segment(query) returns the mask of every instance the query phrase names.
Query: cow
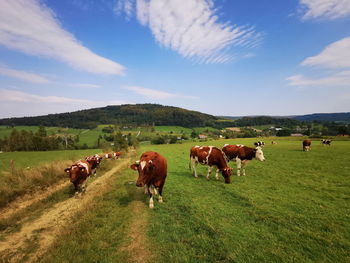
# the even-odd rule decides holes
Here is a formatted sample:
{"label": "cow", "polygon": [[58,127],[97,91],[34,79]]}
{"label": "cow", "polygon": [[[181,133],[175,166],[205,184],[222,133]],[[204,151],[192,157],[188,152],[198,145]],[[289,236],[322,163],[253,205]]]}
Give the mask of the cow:
{"label": "cow", "polygon": [[253,148],[241,145],[233,145],[225,144],[222,150],[226,157],[228,161],[232,160],[236,160],[237,168],[237,176],[241,176],[241,170],[242,168],[242,173],[244,177],[246,175],[245,170],[245,168],[249,161],[253,159],[256,159],[260,161],[265,161],[265,158],[262,150],[260,146]]}
{"label": "cow", "polygon": [[138,171],[139,175],[135,185],[138,187],[145,187],[147,190],[150,197],[149,204],[149,208],[154,208],[154,204],[153,197],[158,194],[158,199],[159,203],[163,202],[162,192],[166,177],[167,177],[167,161],[163,156],[156,152],[148,151],[150,152],[145,152],[141,155],[140,159],[130,166],[131,169]]}
{"label": "cow", "polygon": [[302,143],[303,147],[303,151],[310,151],[311,149],[311,140],[307,139],[305,139],[305,141],[304,139]]}
{"label": "cow", "polygon": [[276,141],[272,141],[271,143],[272,145],[276,145],[278,143]]}
{"label": "cow", "polygon": [[327,139],[324,139],[320,142],[324,145],[326,145],[330,146],[331,144],[331,140]]}
{"label": "cow", "polygon": [[254,144],[257,148],[259,146],[263,146],[266,144],[262,141],[257,141],[259,142],[255,142]]}
{"label": "cow", "polygon": [[229,167],[223,153],[219,148],[212,146],[193,146],[190,151],[190,167],[193,172],[195,177],[198,177],[196,169],[198,163],[205,165],[208,165],[208,172],[206,177],[208,180],[212,170],[213,166],[217,167],[215,176],[218,181],[219,177],[218,173],[221,171],[225,181],[228,185],[231,182],[230,177],[233,169]]}
{"label": "cow", "polygon": [[76,193],[74,194],[83,193],[86,191],[86,183],[87,179],[91,174],[92,170],[91,169],[91,164],[87,161],[83,160],[79,160],[73,164],[69,167],[63,170],[69,175],[70,181],[73,183]]}
{"label": "cow", "polygon": [[102,160],[102,157],[101,157],[97,154],[94,155],[85,157],[85,160],[90,163],[92,172],[93,177],[94,176],[96,176],[96,173],[97,169],[99,166]]}
{"label": "cow", "polygon": [[119,159],[120,155],[121,157],[121,152],[114,152],[112,153],[106,153],[104,157],[106,158],[104,159]]}

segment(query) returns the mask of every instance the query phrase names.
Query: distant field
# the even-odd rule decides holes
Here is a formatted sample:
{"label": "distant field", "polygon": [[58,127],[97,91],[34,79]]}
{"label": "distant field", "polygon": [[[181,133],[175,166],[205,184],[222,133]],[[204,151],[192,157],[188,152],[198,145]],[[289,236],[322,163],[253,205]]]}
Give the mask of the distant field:
{"label": "distant field", "polygon": [[89,149],[87,150],[52,151],[30,152],[6,152],[0,153],[0,162],[1,170],[5,171],[10,169],[10,160],[14,160],[14,164],[17,169],[28,167],[33,167],[42,164],[56,161],[65,160],[70,160],[74,161],[84,157],[93,154],[102,152],[100,149]]}
{"label": "distant field", "polygon": [[[247,168],[247,176],[233,176],[231,185],[224,184],[221,175],[219,181],[214,180],[214,173],[208,182],[205,178],[206,166],[199,166],[199,178],[194,178],[189,169],[189,150],[194,142],[172,145],[143,145],[138,154],[148,150],[158,151],[168,159],[168,176],[164,191],[164,204],[155,203],[155,210],[148,209],[148,198],[142,194],[143,189],[138,189],[128,183],[136,178],[136,173],[127,168],[116,180],[115,190],[96,202],[94,209],[81,216],[73,226],[68,226],[64,233],[43,260],[45,262],[62,262],[74,257],[78,251],[81,256],[77,261],[111,262],[121,258],[123,262],[132,262],[134,252],[143,253],[135,250],[125,250],[125,244],[141,242],[132,238],[138,233],[146,233],[146,238],[140,246],[148,245],[152,262],[349,262],[350,256],[350,182],[349,141],[335,141],[331,147],[322,146],[317,139],[313,143],[311,152],[302,152],[301,138],[289,138],[285,140],[279,138],[276,145],[267,144],[264,148],[266,162],[252,161]],[[226,143],[239,143],[251,146],[257,138],[251,139],[223,140],[205,142],[201,145],[215,145],[221,147]],[[133,226],[140,224],[144,227],[133,230]],[[146,218],[149,222],[143,226],[141,222]],[[139,210],[132,209],[136,204]],[[229,163],[234,169],[236,164]]]}

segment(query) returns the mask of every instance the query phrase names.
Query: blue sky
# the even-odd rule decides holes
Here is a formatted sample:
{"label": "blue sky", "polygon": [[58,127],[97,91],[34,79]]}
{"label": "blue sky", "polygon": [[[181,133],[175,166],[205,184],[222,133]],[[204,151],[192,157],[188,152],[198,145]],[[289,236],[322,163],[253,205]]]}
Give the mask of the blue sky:
{"label": "blue sky", "polygon": [[0,4],[0,117],[31,116],[130,103],[156,103],[181,107],[216,115],[289,115],[319,112],[350,112],[350,0],[120,0],[2,0]]}

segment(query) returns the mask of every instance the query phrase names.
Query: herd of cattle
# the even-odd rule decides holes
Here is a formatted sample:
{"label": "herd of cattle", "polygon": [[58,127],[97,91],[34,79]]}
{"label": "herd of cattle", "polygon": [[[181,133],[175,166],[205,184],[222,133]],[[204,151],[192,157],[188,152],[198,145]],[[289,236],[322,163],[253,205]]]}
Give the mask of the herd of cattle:
{"label": "herd of cattle", "polygon": [[[222,149],[212,146],[193,146],[190,150],[190,161],[189,166],[194,176],[198,178],[196,166],[200,164],[208,166],[208,170],[206,178],[209,179],[213,167],[217,167],[215,176],[218,181],[220,171],[224,179],[225,183],[229,184],[231,181],[232,169],[228,165],[228,161],[235,161],[237,166],[237,176],[241,175],[246,176],[245,168],[249,161],[255,159],[261,161],[265,161],[265,159],[262,147],[265,143],[261,141],[254,143],[255,148],[249,147],[239,144],[235,145],[225,144]],[[129,167],[138,172],[139,176],[136,182],[136,187],[145,187],[145,193],[148,193],[150,198],[149,203],[150,208],[154,208],[153,196],[158,195],[158,201],[163,203],[162,193],[167,175],[167,160],[160,154],[149,150],[141,155],[140,159]],[[74,185],[76,193],[85,192],[86,186],[86,181],[88,177],[95,174],[103,158],[97,154],[95,155],[86,157],[85,160],[79,160],[64,170],[69,174],[70,180]],[[118,159],[122,153],[116,152],[104,155],[104,159]],[[302,141],[303,151],[311,151],[311,140],[307,140]],[[331,140],[322,140],[321,144],[330,146]],[[277,144],[274,140],[270,144]]]}
{"label": "herd of cattle", "polygon": [[89,176],[96,176],[96,171],[100,164],[103,159],[117,159],[121,156],[121,152],[114,152],[112,153],[107,153],[102,157],[97,154],[91,156],[87,156],[84,160],[79,160],[64,170],[69,176],[70,180],[73,184],[77,195],[79,192],[84,193],[86,189],[86,181]]}

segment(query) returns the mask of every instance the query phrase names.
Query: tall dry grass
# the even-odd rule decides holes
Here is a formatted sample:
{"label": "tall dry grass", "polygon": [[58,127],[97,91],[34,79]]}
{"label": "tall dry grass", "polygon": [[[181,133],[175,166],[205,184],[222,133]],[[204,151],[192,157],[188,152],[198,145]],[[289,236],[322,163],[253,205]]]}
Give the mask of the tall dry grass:
{"label": "tall dry grass", "polygon": [[18,169],[14,168],[8,172],[4,172],[0,174],[0,207],[4,207],[4,206],[18,197],[50,186],[56,183],[61,180],[66,179],[68,180],[64,169],[70,165],[72,161],[59,161],[38,166],[38,167],[27,169]]}

